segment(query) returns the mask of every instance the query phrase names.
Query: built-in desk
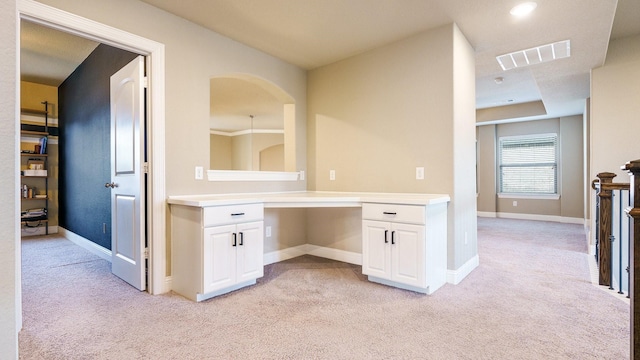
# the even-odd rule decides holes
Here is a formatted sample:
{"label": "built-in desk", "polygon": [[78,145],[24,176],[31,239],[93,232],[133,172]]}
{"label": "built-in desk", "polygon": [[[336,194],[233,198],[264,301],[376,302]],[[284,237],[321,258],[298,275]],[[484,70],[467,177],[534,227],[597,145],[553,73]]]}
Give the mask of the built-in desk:
{"label": "built-in desk", "polygon": [[431,294],[446,282],[447,252],[447,205],[450,199],[448,195],[436,194],[356,193],[338,192],[288,192],[251,194],[170,196],[168,202],[171,207],[172,259],[172,278],[173,290],[191,299],[199,301],[253,284],[263,275],[264,258],[263,249],[264,230],[263,221],[265,208],[321,208],[362,207],[362,270],[370,281],[423,293]]}

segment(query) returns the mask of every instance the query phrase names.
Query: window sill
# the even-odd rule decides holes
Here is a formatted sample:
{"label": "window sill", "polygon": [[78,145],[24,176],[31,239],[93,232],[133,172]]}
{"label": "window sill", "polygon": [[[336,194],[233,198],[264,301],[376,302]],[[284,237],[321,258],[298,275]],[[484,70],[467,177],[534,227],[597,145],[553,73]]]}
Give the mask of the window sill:
{"label": "window sill", "polygon": [[522,199],[545,200],[558,200],[561,196],[558,194],[528,194],[506,193],[498,193],[498,198],[513,199]]}

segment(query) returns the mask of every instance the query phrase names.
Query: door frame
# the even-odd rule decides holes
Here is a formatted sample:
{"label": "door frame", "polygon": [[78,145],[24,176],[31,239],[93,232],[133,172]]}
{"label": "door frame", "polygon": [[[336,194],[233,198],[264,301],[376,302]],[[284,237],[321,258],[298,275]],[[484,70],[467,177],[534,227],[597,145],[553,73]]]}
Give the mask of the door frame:
{"label": "door frame", "polygon": [[[147,220],[149,257],[148,272],[148,290],[150,294],[160,294],[171,290],[166,273],[167,266],[166,255],[166,223],[165,150],[165,51],[164,44],[85,18],[30,0],[17,0],[18,13],[17,26],[23,19],[122,49],[144,55],[146,60],[148,84],[147,107],[148,143],[147,145],[149,170],[148,175]],[[19,55],[20,44],[18,40],[17,59],[18,74],[20,63]],[[16,116],[16,128],[19,129],[20,117]],[[19,249],[21,238],[17,237],[16,242]],[[16,90],[19,95],[19,82]],[[16,262],[20,265],[20,258]],[[21,272],[19,265],[17,270]]]}

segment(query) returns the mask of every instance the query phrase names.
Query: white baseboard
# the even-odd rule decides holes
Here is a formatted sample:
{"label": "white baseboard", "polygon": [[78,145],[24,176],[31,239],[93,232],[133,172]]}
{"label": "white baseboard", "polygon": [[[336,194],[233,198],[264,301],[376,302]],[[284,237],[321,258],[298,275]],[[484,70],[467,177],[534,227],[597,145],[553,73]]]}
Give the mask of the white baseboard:
{"label": "white baseboard", "polygon": [[550,215],[528,214],[517,213],[493,212],[482,212],[478,211],[477,214],[479,217],[498,218],[518,219],[525,220],[547,221],[565,223],[585,225],[585,219],[581,218],[566,217]]}
{"label": "white baseboard", "polygon": [[305,244],[297,246],[267,253],[264,254],[264,264],[267,265],[304,255],[310,255],[329,259],[353,264],[360,265],[362,264],[362,254],[336,249],[309,244]]}
{"label": "white baseboard", "polygon": [[362,265],[362,254],[331,248],[323,247],[315,245],[307,244],[306,246],[308,255],[311,255],[329,259],[343,262],[358,265]]}
{"label": "white baseboard", "polygon": [[480,217],[492,218],[496,218],[497,216],[495,212],[489,212],[477,211],[477,216]]}
{"label": "white baseboard", "polygon": [[63,236],[70,241],[83,248],[107,261],[111,262],[111,258],[112,254],[111,251],[89,240],[66,229],[59,227],[59,233]]}
{"label": "white baseboard", "polygon": [[[21,230],[21,236],[24,237],[33,236],[46,235],[47,231],[46,231],[44,226],[40,226],[36,227],[22,227]],[[54,226],[48,226],[48,234],[54,234],[58,233],[58,226],[56,225]]]}
{"label": "white baseboard", "polygon": [[477,267],[479,266],[479,257],[480,256],[476,255],[469,260],[459,268],[455,270],[447,270],[447,283],[450,283],[454,285],[458,284]]}
{"label": "white baseboard", "polygon": [[307,254],[306,248],[306,244],[301,245],[284,249],[271,252],[265,253],[263,259],[264,265],[268,265],[300,256]]}

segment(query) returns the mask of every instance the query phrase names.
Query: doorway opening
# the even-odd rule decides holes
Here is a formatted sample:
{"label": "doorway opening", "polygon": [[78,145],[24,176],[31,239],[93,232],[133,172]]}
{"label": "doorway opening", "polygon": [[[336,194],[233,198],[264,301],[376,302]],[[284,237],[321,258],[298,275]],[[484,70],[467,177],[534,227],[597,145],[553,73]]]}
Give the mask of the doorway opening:
{"label": "doorway opening", "polygon": [[[148,164],[147,200],[144,205],[147,211],[148,222],[147,231],[149,241],[148,246],[148,291],[152,294],[158,294],[168,291],[166,270],[165,217],[164,154],[164,45],[99,23],[34,2],[18,2],[20,22],[27,21],[42,25],[95,41],[104,44],[146,56],[146,66],[149,70],[148,100],[146,106],[146,111],[148,115],[148,145],[146,150],[149,155]],[[20,258],[16,261],[20,265]]]}

